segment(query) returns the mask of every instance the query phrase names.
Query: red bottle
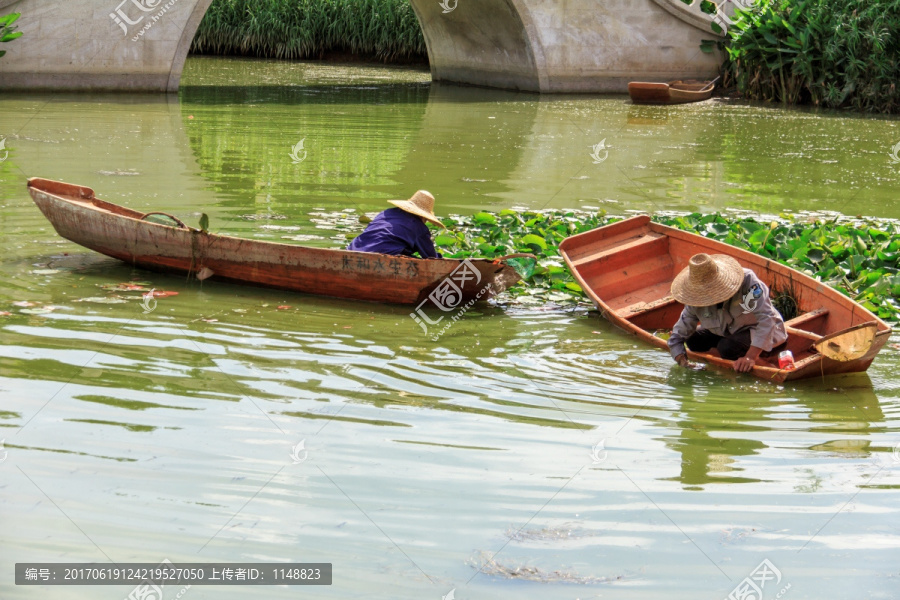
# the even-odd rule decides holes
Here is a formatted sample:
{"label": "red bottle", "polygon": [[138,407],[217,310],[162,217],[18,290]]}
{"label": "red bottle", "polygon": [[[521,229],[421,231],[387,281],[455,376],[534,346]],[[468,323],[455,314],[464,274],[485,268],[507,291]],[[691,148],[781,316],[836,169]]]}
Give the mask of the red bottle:
{"label": "red bottle", "polygon": [[794,359],[791,350],[786,350],[779,353],[778,360],[778,364],[780,369],[787,370],[791,370],[795,368]]}

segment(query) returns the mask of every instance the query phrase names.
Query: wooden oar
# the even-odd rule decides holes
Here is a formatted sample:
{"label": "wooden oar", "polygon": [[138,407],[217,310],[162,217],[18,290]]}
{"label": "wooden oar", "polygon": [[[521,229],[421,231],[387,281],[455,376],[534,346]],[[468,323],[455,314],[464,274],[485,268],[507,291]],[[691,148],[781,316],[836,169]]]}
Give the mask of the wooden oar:
{"label": "wooden oar", "polygon": [[716,78],[711,81],[698,91],[702,92],[706,91],[709,86],[712,85],[714,86],[716,82],[720,79],[721,76],[717,76]]}

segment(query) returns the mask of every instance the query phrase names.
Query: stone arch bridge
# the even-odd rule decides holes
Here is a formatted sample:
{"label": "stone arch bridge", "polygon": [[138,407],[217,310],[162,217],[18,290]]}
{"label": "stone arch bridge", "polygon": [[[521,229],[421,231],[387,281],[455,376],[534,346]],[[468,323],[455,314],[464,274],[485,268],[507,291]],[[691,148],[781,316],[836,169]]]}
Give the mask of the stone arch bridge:
{"label": "stone arch bridge", "polygon": [[[623,92],[629,80],[664,80],[693,77],[704,78],[715,74],[720,60],[717,56],[700,52],[701,40],[714,38],[710,25],[712,18],[700,10],[700,0],[689,5],[680,0],[410,0],[424,31],[433,80],[537,92]],[[212,0],[0,0],[0,14],[22,12],[18,25],[24,36],[6,46],[7,54],[0,62],[0,87],[6,89],[69,90],[176,91],[192,39]]]}

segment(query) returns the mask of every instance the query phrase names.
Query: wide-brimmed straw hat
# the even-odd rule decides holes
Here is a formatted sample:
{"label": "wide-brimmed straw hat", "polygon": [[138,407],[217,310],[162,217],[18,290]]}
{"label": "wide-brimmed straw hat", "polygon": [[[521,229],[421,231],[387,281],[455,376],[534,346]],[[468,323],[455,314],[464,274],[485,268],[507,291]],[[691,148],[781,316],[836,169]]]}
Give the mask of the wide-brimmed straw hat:
{"label": "wide-brimmed straw hat", "polygon": [[408,200],[390,200],[389,202],[399,208],[407,212],[421,217],[432,223],[441,227],[446,228],[437,218],[434,213],[434,204],[435,200],[432,194],[423,190],[419,190]]}
{"label": "wide-brimmed straw hat", "polygon": [[708,255],[704,253],[693,255],[690,261],[688,267],[684,268],[675,278],[671,286],[672,296],[680,303],[690,306],[711,306],[727,300],[737,293],[741,286],[744,278],[743,269],[735,259],[726,255]]}

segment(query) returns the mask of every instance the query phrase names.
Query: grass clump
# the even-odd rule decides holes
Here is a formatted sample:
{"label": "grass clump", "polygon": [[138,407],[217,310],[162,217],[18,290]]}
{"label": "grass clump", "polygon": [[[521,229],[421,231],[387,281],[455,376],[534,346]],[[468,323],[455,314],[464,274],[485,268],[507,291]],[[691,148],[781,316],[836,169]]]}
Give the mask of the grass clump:
{"label": "grass clump", "polygon": [[773,306],[780,314],[786,322],[800,315],[799,306],[799,297],[792,282],[787,286],[771,290],[771,301]]}
{"label": "grass clump", "polygon": [[332,53],[346,54],[388,62],[421,61],[427,57],[424,39],[418,20],[407,0],[214,0],[202,21],[190,50],[200,54],[233,55],[285,59],[321,58]]}

